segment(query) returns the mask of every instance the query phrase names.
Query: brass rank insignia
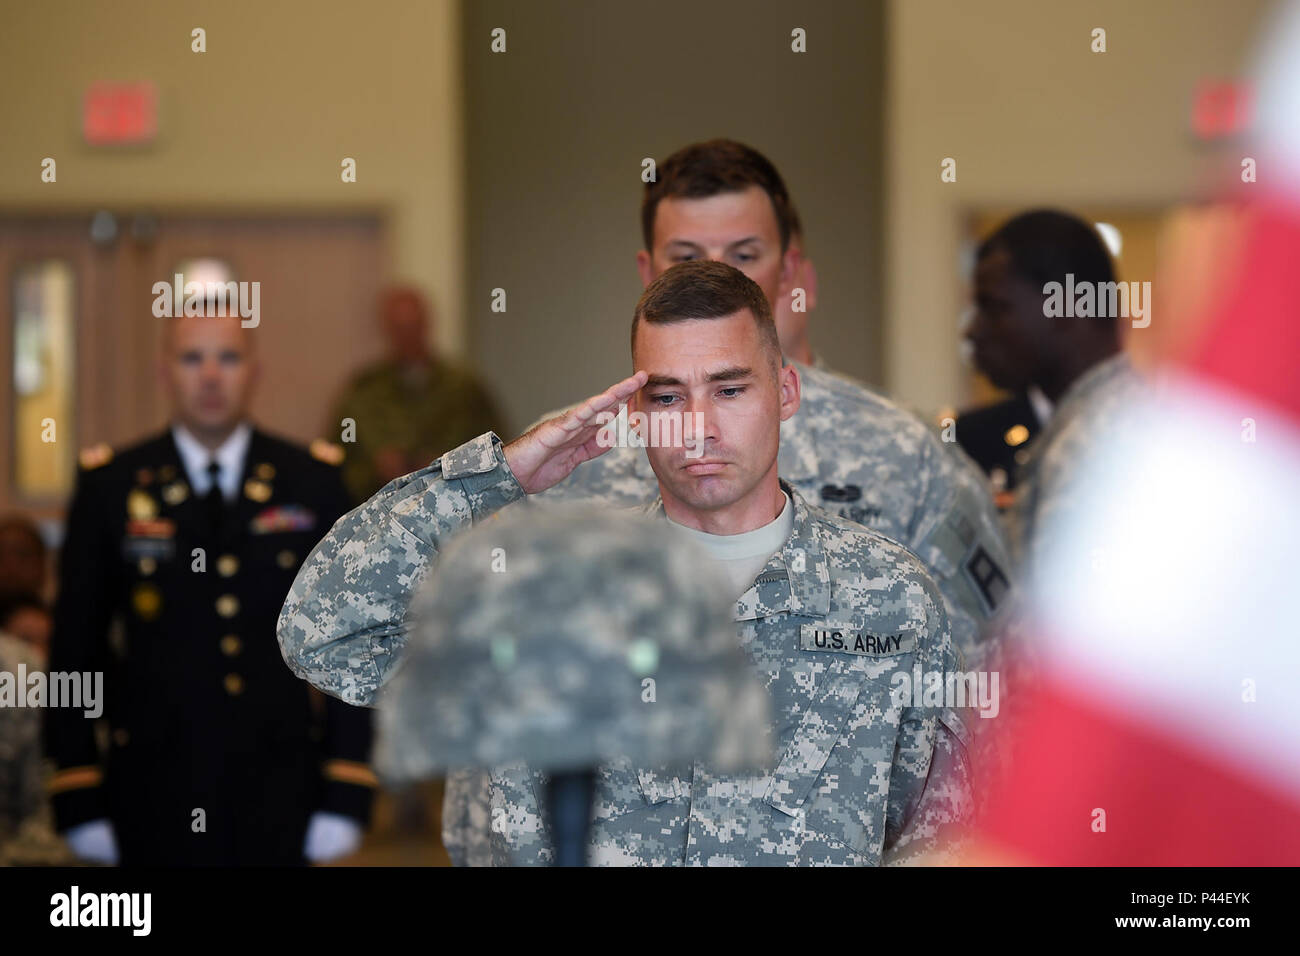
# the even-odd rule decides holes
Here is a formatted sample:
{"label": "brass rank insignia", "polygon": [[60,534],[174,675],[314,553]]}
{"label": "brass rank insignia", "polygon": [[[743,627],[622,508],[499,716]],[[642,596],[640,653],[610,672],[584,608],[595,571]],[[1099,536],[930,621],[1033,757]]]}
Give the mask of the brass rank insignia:
{"label": "brass rank insignia", "polygon": [[136,488],[129,493],[127,499],[127,513],[130,518],[140,521],[148,521],[156,517],[158,513],[158,506],[154,499],[143,490]]}
{"label": "brass rank insignia", "polygon": [[132,594],[132,605],[138,617],[146,621],[152,621],[159,616],[162,606],[162,597],[161,592],[157,586],[150,583],[141,583],[136,586]]}
{"label": "brass rank insignia", "polygon": [[270,497],[272,493],[271,486],[264,481],[257,479],[249,479],[244,486],[244,492],[247,497],[252,500],[259,503],[267,501]]}
{"label": "brass rank insignia", "polygon": [[162,492],[163,499],[168,505],[175,506],[180,504],[188,497],[189,491],[188,487],[184,481],[175,481],[163,487]]}

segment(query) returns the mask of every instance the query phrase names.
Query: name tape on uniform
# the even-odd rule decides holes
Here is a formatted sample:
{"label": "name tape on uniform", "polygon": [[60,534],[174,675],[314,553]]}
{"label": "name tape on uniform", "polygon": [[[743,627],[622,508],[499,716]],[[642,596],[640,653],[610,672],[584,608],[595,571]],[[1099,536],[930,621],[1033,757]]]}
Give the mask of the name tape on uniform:
{"label": "name tape on uniform", "polygon": [[808,651],[823,651],[847,653],[877,657],[909,653],[915,647],[915,633],[887,635],[870,633],[854,627],[820,623],[801,625],[801,649]]}

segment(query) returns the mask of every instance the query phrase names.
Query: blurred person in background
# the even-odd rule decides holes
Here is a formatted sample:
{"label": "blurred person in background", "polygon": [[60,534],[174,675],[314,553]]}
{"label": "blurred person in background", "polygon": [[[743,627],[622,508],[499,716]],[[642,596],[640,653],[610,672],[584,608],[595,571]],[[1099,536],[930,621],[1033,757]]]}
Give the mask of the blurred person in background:
{"label": "blurred person in background", "polygon": [[34,593],[29,592],[0,597],[0,631],[27,644],[39,657],[43,663],[48,656],[52,617],[49,607]]}
{"label": "blurred person in background", "polygon": [[369,766],[370,712],[322,697],[284,668],[275,638],[275,618],[302,559],[348,505],[330,450],[315,444],[311,453],[252,426],[247,414],[258,372],[253,335],[234,314],[165,319],[159,374],[172,410],[170,426],[162,433],[117,453],[103,445],[84,454],[60,559],[60,589],[49,663],[52,672],[103,672],[109,751],[100,754],[92,721],[73,708],[46,708],[47,753],[57,765],[50,786],[58,826],[80,858],[127,865],[292,864],[337,858],[357,848],[376,780]]}
{"label": "blurred person in background", "polygon": [[[5,861],[9,846],[25,823],[37,815],[41,808],[43,799],[44,770],[40,745],[40,710],[31,707],[15,706],[9,701],[0,706],[0,862]],[[29,645],[10,636],[0,627],[0,674],[16,682],[16,674],[43,670],[43,661]],[[19,694],[26,688],[15,688]]]}
{"label": "blurred person in background", "polygon": [[[430,346],[432,318],[424,297],[412,287],[394,287],[383,294],[380,305],[380,327],[389,351],[385,359],[359,372],[348,382],[327,426],[343,435],[345,452],[343,478],[354,503],[365,500],[391,480],[422,468],[446,451],[486,431],[504,431],[503,420],[490,393],[474,373],[436,354]],[[354,433],[350,436],[342,423],[345,418],[354,421]]]}
{"label": "blurred person in background", "polygon": [[[1012,514],[1012,547],[1022,565],[1034,549],[1042,516],[1059,498],[1071,494],[1078,458],[1088,444],[1103,437],[1109,419],[1123,404],[1140,381],[1122,347],[1120,329],[1123,317],[1108,313],[1108,301],[1100,291],[1116,281],[1113,266],[1100,232],[1079,218],[1052,210],[1033,210],[1012,218],[984,240],[976,250],[975,313],[965,333],[972,346],[975,364],[996,386],[1023,394],[1036,389],[1050,405],[1050,416],[1018,466],[1016,498]],[[1062,289],[1092,287],[1097,303],[1094,315],[1049,314],[1047,284],[1059,283]]]}
{"label": "blurred person in background", "polygon": [[33,594],[46,599],[47,571],[47,548],[35,522],[25,515],[14,513],[0,518],[0,597],[16,594]]}
{"label": "blurred person in background", "polygon": [[[1082,866],[1294,866],[1300,863],[1300,711],[1291,682],[1300,667],[1300,641],[1296,640],[1295,543],[1300,537],[1300,375],[1300,325],[1295,318],[1300,286],[1300,140],[1300,4],[1290,3],[1269,24],[1256,86],[1256,127],[1248,151],[1271,176],[1245,185],[1231,153],[1227,187],[1207,213],[1187,219],[1175,259],[1163,263],[1154,283],[1161,303],[1148,389],[1113,415],[1104,441],[1090,444],[1072,465],[1078,490],[1042,519],[1045,548],[1028,590],[1028,629],[1040,651],[1040,676],[1015,739],[1016,764],[983,827],[983,843],[973,862]],[[1216,906],[1203,916],[1242,914]]]}

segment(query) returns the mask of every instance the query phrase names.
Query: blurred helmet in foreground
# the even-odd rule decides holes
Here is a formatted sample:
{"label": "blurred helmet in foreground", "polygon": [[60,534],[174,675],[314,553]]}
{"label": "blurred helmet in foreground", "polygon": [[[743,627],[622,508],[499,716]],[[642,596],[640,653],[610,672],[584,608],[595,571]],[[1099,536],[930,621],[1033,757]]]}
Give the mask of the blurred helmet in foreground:
{"label": "blurred helmet in foreground", "polygon": [[402,666],[382,696],[378,765],[387,778],[406,779],[431,775],[448,767],[485,767],[520,761],[549,770],[578,769],[627,757],[635,766],[701,759],[723,770],[763,766],[768,757],[768,697],[739,646],[726,584],[700,551],[664,524],[631,514],[568,506],[515,508],[452,541],[411,603],[411,640]]}

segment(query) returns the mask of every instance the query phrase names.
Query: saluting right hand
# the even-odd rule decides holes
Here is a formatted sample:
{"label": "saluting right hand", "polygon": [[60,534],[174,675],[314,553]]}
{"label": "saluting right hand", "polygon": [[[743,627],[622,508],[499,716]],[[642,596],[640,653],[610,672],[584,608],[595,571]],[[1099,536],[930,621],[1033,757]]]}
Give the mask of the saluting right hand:
{"label": "saluting right hand", "polygon": [[608,448],[598,444],[597,435],[605,423],[597,422],[597,416],[603,411],[617,411],[619,405],[643,387],[648,377],[647,372],[639,371],[563,414],[540,423],[503,448],[507,464],[524,491],[533,494],[546,490],[566,478],[579,464],[603,454]]}

